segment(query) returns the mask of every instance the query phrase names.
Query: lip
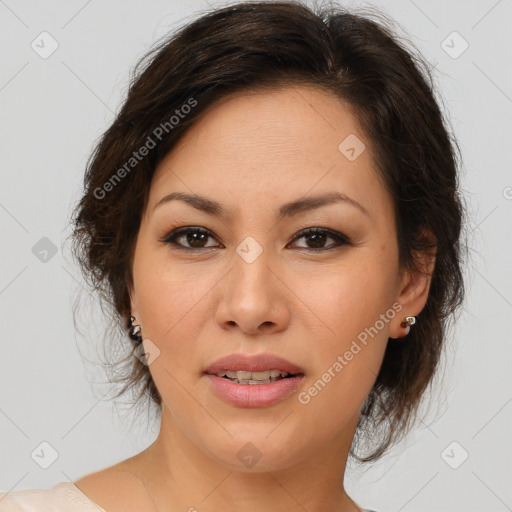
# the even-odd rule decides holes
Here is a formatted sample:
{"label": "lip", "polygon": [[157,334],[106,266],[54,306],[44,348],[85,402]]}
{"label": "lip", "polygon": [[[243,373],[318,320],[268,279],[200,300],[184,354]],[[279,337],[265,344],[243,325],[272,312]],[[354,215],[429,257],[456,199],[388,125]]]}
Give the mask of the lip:
{"label": "lip", "polygon": [[304,378],[304,375],[298,375],[294,377],[284,378],[271,383],[259,384],[239,384],[215,375],[207,374],[205,376],[208,380],[214,393],[225,402],[240,407],[256,408],[257,407],[267,407],[282,401],[295,393],[301,382]]}
{"label": "lip", "polygon": [[256,354],[252,355],[240,353],[234,353],[217,360],[205,369],[205,374],[215,375],[221,371],[262,371],[274,369],[278,370],[285,371],[291,374],[304,374],[304,370],[298,366],[283,358],[273,354],[268,353]]}

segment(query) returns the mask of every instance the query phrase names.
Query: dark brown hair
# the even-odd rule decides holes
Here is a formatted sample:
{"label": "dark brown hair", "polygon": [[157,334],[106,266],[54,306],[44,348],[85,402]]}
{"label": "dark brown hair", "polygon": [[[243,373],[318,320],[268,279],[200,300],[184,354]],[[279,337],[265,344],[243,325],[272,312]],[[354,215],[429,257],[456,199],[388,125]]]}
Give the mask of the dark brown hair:
{"label": "dark brown hair", "polygon": [[[142,214],[146,207],[152,178],[158,164],[210,104],[232,92],[310,84],[327,91],[352,107],[367,137],[382,180],[394,199],[400,268],[418,269],[418,254],[433,247],[431,238],[424,236],[427,231],[435,236],[436,261],[428,299],[405,341],[389,340],[380,373],[364,405],[350,454],[361,462],[376,460],[407,432],[416,416],[420,401],[436,372],[445,343],[448,319],[463,302],[464,290],[461,264],[464,245],[460,243],[464,211],[458,189],[458,149],[438,102],[429,66],[417,52],[391,29],[393,23],[381,14],[355,14],[335,5],[313,9],[297,1],[243,2],[204,13],[150,50],[135,66],[126,99],[113,123],[101,137],[88,161],[84,181],[85,191],[74,212],[73,252],[89,285],[99,294],[125,343],[137,344],[127,336],[130,305],[128,286],[132,284],[132,259]],[[120,394],[139,386],[138,400],[145,395],[161,407],[161,398],[147,367],[130,353],[123,361],[126,373],[120,379],[125,385]],[[381,444],[367,457],[358,457],[352,449],[366,437]],[[144,156],[133,157],[145,146]]]}

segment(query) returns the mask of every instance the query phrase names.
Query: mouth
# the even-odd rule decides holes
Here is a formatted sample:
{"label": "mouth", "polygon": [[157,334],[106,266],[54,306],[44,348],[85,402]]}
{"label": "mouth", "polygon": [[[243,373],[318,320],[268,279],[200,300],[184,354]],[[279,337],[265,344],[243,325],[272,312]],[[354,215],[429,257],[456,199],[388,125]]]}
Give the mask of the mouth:
{"label": "mouth", "polygon": [[203,372],[213,392],[224,401],[237,407],[268,407],[283,401],[288,398],[297,391],[305,376],[304,370],[295,364],[277,355],[268,353],[250,354],[237,352],[221,358],[213,363]]}
{"label": "mouth", "polygon": [[230,381],[238,384],[253,385],[258,385],[271,383],[284,379],[293,378],[299,376],[304,376],[304,374],[299,372],[294,374],[283,370],[275,369],[263,371],[246,371],[240,370],[236,371],[230,370],[222,370],[214,374],[210,374]]}

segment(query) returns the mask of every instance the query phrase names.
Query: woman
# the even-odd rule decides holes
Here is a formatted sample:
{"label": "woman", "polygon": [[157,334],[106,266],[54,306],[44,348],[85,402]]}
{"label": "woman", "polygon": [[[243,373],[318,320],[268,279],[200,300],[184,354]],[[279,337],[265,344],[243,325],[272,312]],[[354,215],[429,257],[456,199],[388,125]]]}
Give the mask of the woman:
{"label": "woman", "polygon": [[[343,483],[348,455],[365,464],[376,460],[411,429],[421,399],[435,374],[445,341],[446,321],[462,302],[461,243],[463,211],[458,189],[456,151],[435,97],[427,66],[380,22],[336,8],[316,12],[297,2],[247,2],[212,11],[186,26],[147,55],[144,69],[138,69],[119,115],[100,141],[87,166],[85,192],[76,209],[74,238],[76,254],[85,275],[122,323],[134,349],[124,390],[138,386],[161,410],[161,427],[156,441],[140,454],[113,466],[46,490],[19,491],[2,496],[1,511],[53,504],[55,510],[124,512],[189,510],[300,511],[354,512],[364,510],[345,491]],[[356,449],[370,446],[366,454],[356,455]]]}

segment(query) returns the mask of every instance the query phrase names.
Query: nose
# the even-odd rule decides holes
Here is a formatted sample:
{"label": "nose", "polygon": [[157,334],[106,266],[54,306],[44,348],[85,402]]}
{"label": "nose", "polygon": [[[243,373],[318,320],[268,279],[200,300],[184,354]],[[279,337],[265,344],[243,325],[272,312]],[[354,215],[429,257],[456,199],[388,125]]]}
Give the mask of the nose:
{"label": "nose", "polygon": [[269,251],[263,251],[254,261],[246,260],[238,254],[235,255],[233,267],[224,278],[220,284],[220,296],[216,314],[216,322],[223,330],[234,330],[239,329],[245,334],[250,335],[278,333],[286,329],[290,321],[290,305],[287,299],[291,293],[285,282],[284,276],[279,271],[279,266],[273,261]]}

